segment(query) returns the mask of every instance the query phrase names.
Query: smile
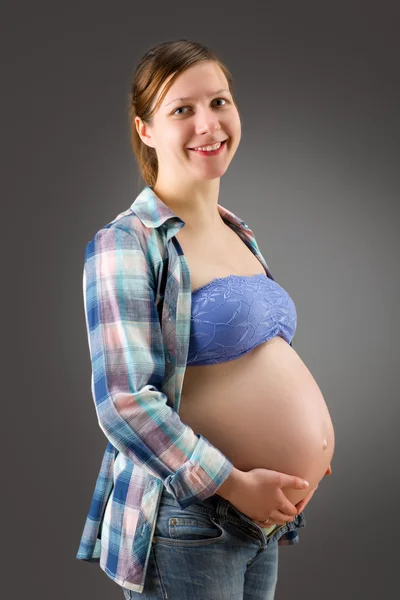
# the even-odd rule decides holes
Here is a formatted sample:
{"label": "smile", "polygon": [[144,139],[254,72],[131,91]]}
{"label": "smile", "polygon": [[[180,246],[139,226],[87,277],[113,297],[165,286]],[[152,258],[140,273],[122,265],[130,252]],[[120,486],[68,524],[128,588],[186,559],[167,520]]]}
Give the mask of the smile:
{"label": "smile", "polygon": [[209,156],[215,155],[220,153],[225,146],[226,144],[226,140],[222,141],[224,142],[219,142],[213,145],[201,147],[193,148],[188,148],[193,152],[195,152],[202,155],[211,155]]}

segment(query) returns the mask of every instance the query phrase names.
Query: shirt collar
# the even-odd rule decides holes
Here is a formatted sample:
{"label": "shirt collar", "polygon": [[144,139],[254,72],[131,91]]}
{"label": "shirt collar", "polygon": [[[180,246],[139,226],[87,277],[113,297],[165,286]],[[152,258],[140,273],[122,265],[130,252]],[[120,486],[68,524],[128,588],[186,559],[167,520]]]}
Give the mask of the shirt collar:
{"label": "shirt collar", "polygon": [[[176,234],[186,223],[179,217],[156,195],[151,186],[145,186],[133,202],[130,208],[138,217],[145,226],[151,228],[158,228],[169,220],[171,220],[168,224],[168,238]],[[223,219],[231,223],[251,239],[254,235],[245,222],[232,212],[221,205],[217,204],[218,211]]]}

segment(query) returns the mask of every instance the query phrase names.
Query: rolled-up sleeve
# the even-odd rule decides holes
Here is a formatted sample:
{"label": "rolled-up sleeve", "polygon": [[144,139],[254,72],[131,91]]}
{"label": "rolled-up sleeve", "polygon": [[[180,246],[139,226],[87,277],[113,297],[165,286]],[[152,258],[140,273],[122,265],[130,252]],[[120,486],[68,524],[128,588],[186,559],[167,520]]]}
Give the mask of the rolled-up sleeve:
{"label": "rolled-up sleeve", "polygon": [[160,391],[164,378],[164,344],[154,294],[154,283],[146,256],[136,235],[114,226],[100,229],[86,247],[83,274],[83,290],[85,315],[92,371],[91,389],[100,428],[116,449],[153,476],[160,479],[182,508],[212,495],[232,472],[233,465],[229,459],[206,439],[181,421],[177,412],[167,404],[167,396]]}

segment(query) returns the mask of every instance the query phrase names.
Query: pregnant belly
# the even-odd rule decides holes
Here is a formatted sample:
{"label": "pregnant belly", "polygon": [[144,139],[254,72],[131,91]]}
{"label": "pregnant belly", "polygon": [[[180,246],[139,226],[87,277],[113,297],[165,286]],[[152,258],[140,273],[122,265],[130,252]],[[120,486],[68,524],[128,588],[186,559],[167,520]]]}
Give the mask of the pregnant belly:
{"label": "pregnant belly", "polygon": [[280,337],[275,337],[235,360],[213,365],[190,366],[186,368],[179,411],[180,419],[206,438],[229,458],[236,468],[245,471],[260,467],[302,477],[311,483],[308,490],[296,490],[292,488],[283,488],[284,493],[293,504],[299,503],[323,477],[331,461],[334,450],[334,431],[329,412],[319,387],[306,366],[292,347]]}

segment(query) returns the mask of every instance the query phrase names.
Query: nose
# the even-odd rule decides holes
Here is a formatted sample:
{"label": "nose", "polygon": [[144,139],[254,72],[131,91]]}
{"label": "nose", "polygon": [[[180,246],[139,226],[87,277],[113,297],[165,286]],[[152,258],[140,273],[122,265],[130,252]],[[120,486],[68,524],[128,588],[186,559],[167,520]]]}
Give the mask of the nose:
{"label": "nose", "polygon": [[208,132],[212,133],[221,129],[221,124],[220,124],[218,115],[214,112],[210,110],[207,110],[203,112],[199,111],[198,116],[196,123],[196,133],[200,135]]}

